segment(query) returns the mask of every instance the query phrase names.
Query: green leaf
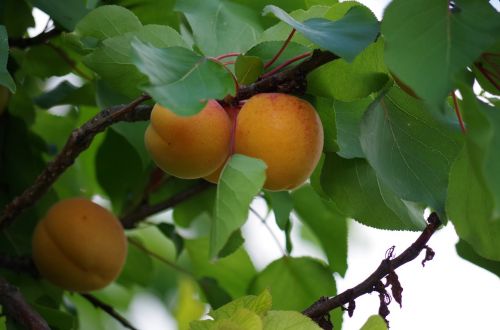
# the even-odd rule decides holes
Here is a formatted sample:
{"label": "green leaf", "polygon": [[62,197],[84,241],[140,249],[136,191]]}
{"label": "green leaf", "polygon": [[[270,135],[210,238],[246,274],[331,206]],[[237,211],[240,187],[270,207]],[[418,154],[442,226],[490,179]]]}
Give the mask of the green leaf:
{"label": "green leaf", "polygon": [[460,149],[462,142],[461,135],[457,129],[438,121],[431,115],[422,102],[406,94],[398,88],[394,87],[381,98],[373,103],[370,109],[366,111],[361,126],[360,142],[367,159],[375,171],[379,179],[399,196],[406,200],[425,203],[440,212],[444,211],[448,181],[448,175],[451,165]]}
{"label": "green leaf", "polygon": [[201,302],[197,296],[196,282],[192,281],[191,279],[185,278],[179,278],[178,293],[177,303],[175,307],[174,314],[177,321],[178,326],[178,330],[185,330],[189,329],[189,322],[200,319],[203,315],[205,310],[205,304]]}
{"label": "green leaf", "polygon": [[63,26],[66,30],[72,31],[75,27],[75,26],[89,11],[86,7],[83,1],[79,0],[56,1],[48,0],[29,0],[33,5],[43,11],[51,17],[55,21]]}
{"label": "green leaf", "polygon": [[347,225],[346,218],[335,210],[332,204],[324,201],[319,197],[310,185],[306,185],[294,191],[292,195],[295,209],[300,218],[312,231],[319,240],[322,247],[327,256],[330,270],[344,276],[347,269]]}
{"label": "green leaf", "polygon": [[335,109],[333,105],[335,101],[330,98],[318,97],[314,98],[312,103],[318,114],[322,123],[324,134],[324,143],[323,148],[324,152],[334,152],[339,150],[339,147],[337,143],[337,137],[336,116]]}
{"label": "green leaf", "polygon": [[[268,63],[277,53],[283,45],[283,41],[266,41],[257,44],[250,49],[245,53],[246,56],[250,56],[259,57],[263,63]],[[282,53],[277,61],[267,68],[267,70],[271,70],[282,63],[284,61],[305,53],[309,51],[307,47],[295,42],[290,42]],[[294,64],[300,63],[300,61],[296,61]]]}
{"label": "green leaf", "polygon": [[53,76],[62,76],[71,72],[72,68],[68,63],[61,58],[61,54],[54,48],[48,45],[42,45],[37,45],[30,47],[24,55],[23,61],[21,62],[22,70],[27,76],[38,76],[42,78],[47,78]]}
{"label": "green leaf", "polygon": [[[124,266],[120,274],[120,275],[116,281],[125,285],[138,284],[147,287],[151,280],[153,275],[154,266],[152,258],[144,253],[144,252],[134,245],[128,243],[128,249],[127,258]],[[137,238],[134,240],[139,242],[141,241]]]}
{"label": "green leaf", "polygon": [[[395,0],[386,8],[382,25],[382,32],[386,40],[385,57],[387,65],[403,82],[407,84],[421,97],[437,105],[441,105],[453,87],[452,83],[455,76],[462,70],[469,65],[485,50],[494,44],[497,39],[500,28],[500,22],[499,15],[487,1],[469,0],[460,0],[454,1],[454,8],[448,9],[451,5],[446,1],[422,0],[413,1]],[[422,24],[422,22],[432,22],[432,24]]]}
{"label": "green leaf", "polygon": [[146,171],[143,167],[139,153],[135,149],[122,135],[118,134],[115,130],[112,129],[107,131],[105,139],[98,149],[95,160],[97,179],[99,183],[109,197],[113,205],[113,209],[119,213],[131,202],[134,193],[139,192],[147,179]]}
{"label": "green leaf", "polygon": [[248,212],[248,208],[253,198],[261,189],[264,183],[266,164],[261,160],[237,154],[232,156],[230,160],[225,166],[218,184],[215,211],[215,217],[211,227],[210,252],[211,257],[215,257],[220,251],[233,232],[241,227],[246,221]]}
{"label": "green leaf", "polygon": [[246,294],[246,291],[250,282],[257,273],[248,255],[244,249],[240,248],[234,253],[226,257],[220,258],[213,263],[209,257],[209,242],[207,237],[194,240],[185,240],[185,247],[192,265],[193,271],[197,277],[201,278],[206,277],[212,278],[217,281],[219,286],[234,298],[240,297]]}
{"label": "green leaf", "polygon": [[258,57],[254,56],[238,56],[236,60],[235,67],[235,74],[237,79],[240,84],[248,85],[256,81],[258,77],[262,74],[263,70],[263,64],[262,60]]}
{"label": "green leaf", "polygon": [[455,246],[458,255],[462,258],[478,266],[491,272],[500,277],[500,262],[484,258],[477,254],[474,250],[470,244],[463,240],[459,240]]}
{"label": "green leaf", "polygon": [[341,213],[366,225],[380,229],[403,230],[421,230],[426,226],[423,217],[423,209],[409,202],[402,200],[381,181],[377,177],[374,171],[364,159],[344,159],[334,154],[327,154],[321,176],[322,187]]}
{"label": "green leaf", "polygon": [[157,225],[158,230],[166,237],[171,240],[174,244],[176,249],[176,253],[177,257],[180,255],[183,250],[184,245],[184,241],[183,237],[178,234],[176,230],[174,225],[166,223],[161,223]]}
{"label": "green leaf", "polygon": [[264,325],[263,330],[286,330],[290,329],[299,330],[320,330],[321,328],[310,318],[296,311],[271,311],[263,318]]}
{"label": "green leaf", "polygon": [[112,130],[120,135],[127,140],[127,141],[134,149],[137,153],[141,160],[142,168],[143,170],[147,169],[151,162],[151,157],[148,151],[146,150],[144,142],[144,135],[149,122],[135,122],[133,123],[121,122],[113,125]]}
{"label": "green leaf", "polygon": [[367,320],[360,330],[387,330],[388,328],[386,323],[382,317],[378,315],[371,315]]}
{"label": "green leaf", "polygon": [[213,186],[196,195],[192,197],[180,204],[175,207],[173,213],[173,217],[176,225],[187,228],[196,219],[204,213],[212,218],[216,195],[216,191],[215,186]]}
{"label": "green leaf", "polygon": [[272,307],[272,299],[271,295],[268,290],[263,290],[258,296],[252,295],[241,297],[209,313],[215,320],[226,319],[230,318],[238,309],[244,308],[255,313],[260,316],[264,316]]}
{"label": "green leaf", "polygon": [[79,36],[96,44],[108,38],[122,35],[128,32],[136,31],[142,28],[142,25],[138,18],[130,11],[122,7],[113,5],[105,5],[97,8],[88,13],[77,25],[74,32]]}
{"label": "green leaf", "polygon": [[342,19],[336,21],[332,21],[321,18],[315,18],[309,19],[302,23],[298,21],[276,6],[269,5],[264,8],[263,14],[272,13],[281,20],[292,26],[310,40],[320,47],[328,50],[340,56],[350,62],[365,48],[374,41],[379,31],[379,25],[377,20],[368,8],[361,6],[356,6],[350,9]]}
{"label": "green leaf", "polygon": [[320,297],[323,296],[334,296],[336,292],[334,279],[327,267],[317,260],[307,257],[296,258],[288,257],[282,257],[268,265],[262,272],[257,275],[249,288],[250,293],[262,292],[266,288],[270,290],[273,300],[273,308],[285,310],[303,310]]}
{"label": "green leaf", "polygon": [[343,59],[339,59],[326,64],[315,70],[308,75],[308,92],[314,95],[333,98],[342,101],[354,101],[365,97],[382,89],[389,79],[388,77],[383,55],[384,47],[383,39],[379,38],[376,42],[370,45],[366,48],[350,63]]}
{"label": "green leaf", "polygon": [[293,209],[293,202],[289,191],[282,191],[278,192],[266,191],[266,193],[270,198],[271,205],[275,216],[276,222],[279,228],[283,230],[287,230],[290,225],[290,215]]}
{"label": "green leaf", "polygon": [[[500,42],[497,42],[494,46],[490,48],[485,52],[476,60],[471,68],[476,78],[482,89],[494,95],[499,93],[498,87],[500,82],[500,77],[495,76],[496,68],[500,67],[500,56],[496,55],[496,54],[500,53]],[[485,72],[490,79],[496,82],[496,86],[486,77]],[[481,66],[482,70],[478,70]]]}
{"label": "green leaf", "polygon": [[176,9],[185,15],[192,29],[196,44],[206,56],[215,56],[230,52],[241,52],[245,51],[256,42],[262,31],[259,20],[259,16],[257,12],[252,10],[245,6],[229,1],[207,0],[203,1],[191,0],[180,0],[176,2]]}
{"label": "green leaf", "polygon": [[32,27],[36,25],[32,14],[32,8],[25,1],[11,0],[7,0],[2,2],[0,6],[0,23],[4,25],[7,30],[10,37],[22,37],[26,31],[28,27]]}
{"label": "green leaf", "polygon": [[216,309],[230,302],[231,301],[231,297],[224,289],[220,287],[216,280],[211,278],[205,277],[198,280],[201,290],[202,290],[207,301],[212,308]]}
{"label": "green leaf", "polygon": [[500,261],[500,243],[497,238],[500,233],[500,192],[498,187],[500,178],[498,171],[500,164],[500,158],[497,153],[500,145],[500,117],[497,110],[478,103],[471,89],[463,86],[459,88],[464,100],[463,104],[464,114],[468,129],[465,146],[453,165],[450,174],[446,209],[450,219],[453,223],[460,238],[468,242],[478,255],[484,258]]}
{"label": "green leaf", "polygon": [[113,0],[110,2],[126,8],[132,11],[140,20],[144,24],[155,24],[168,25],[177,30],[179,23],[179,17],[178,13],[174,11],[175,0]]}
{"label": "green leaf", "polygon": [[222,64],[199,55],[185,48],[176,47],[160,49],[135,40],[132,44],[134,51],[134,63],[139,70],[148,76],[150,83],[143,86],[143,90],[147,92],[158,102],[180,115],[188,116],[198,113],[205,105],[209,99],[222,98],[229,94],[235,95],[235,85],[231,75]]}
{"label": "green leaf", "polygon": [[365,112],[373,100],[372,96],[363,99],[351,102],[333,101],[333,107],[335,115],[336,133],[336,142],[339,146],[338,155],[344,158],[364,158],[365,156],[361,147],[360,140],[360,128],[363,116]]}
{"label": "green leaf", "polygon": [[68,81],[65,80],[49,91],[38,96],[33,101],[39,106],[47,109],[57,105],[70,104],[87,105],[91,106],[95,105],[95,89],[93,84],[86,84],[80,87],[75,86]]}
{"label": "green leaf", "polygon": [[[186,47],[185,43],[177,32],[171,28],[166,26],[152,25],[147,25],[136,31],[127,33],[123,35],[105,39],[100,46],[91,54],[84,58],[84,62],[102,78],[105,80],[107,85],[111,87],[116,91],[126,96],[135,98],[139,93],[139,85],[147,82],[147,78],[140,72],[133,63],[134,61],[133,52],[131,44],[135,37],[156,47],[174,47],[172,46]],[[127,76],[127,80],[122,78]],[[150,65],[156,65],[156,62]]]}
{"label": "green leaf", "polygon": [[0,25],[0,85],[7,87],[14,94],[16,90],[16,86],[14,81],[12,77],[7,70],[7,62],[9,54],[8,36],[5,27],[2,25]]}
{"label": "green leaf", "polygon": [[57,329],[76,329],[76,319],[75,315],[57,309],[44,306],[40,304],[34,304],[36,311],[40,313],[40,315],[52,328]]}

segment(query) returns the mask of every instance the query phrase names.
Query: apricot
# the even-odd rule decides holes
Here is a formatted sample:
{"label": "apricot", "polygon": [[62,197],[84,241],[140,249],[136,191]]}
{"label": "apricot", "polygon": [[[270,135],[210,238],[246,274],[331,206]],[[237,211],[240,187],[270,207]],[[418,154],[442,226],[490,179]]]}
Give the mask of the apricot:
{"label": "apricot", "polygon": [[156,103],[151,114],[151,123],[145,132],[145,144],[155,163],[164,171],[176,177],[188,179],[199,178],[210,174],[223,164],[229,152],[231,129],[231,120],[222,106],[212,99],[198,114],[191,116],[180,116]]}
{"label": "apricot", "polygon": [[33,257],[36,267],[44,278],[62,288],[73,291],[86,292],[103,288],[115,279],[119,274],[125,262],[127,251],[127,241],[122,226],[116,217],[106,209],[86,199],[80,198],[73,198],[60,201],[51,207],[44,218],[37,225],[32,239]]}
{"label": "apricot", "polygon": [[251,97],[242,107],[237,117],[235,136],[235,152],[263,160],[267,165],[266,180],[263,188],[275,191],[292,189],[304,183],[312,173],[320,158],[323,146],[323,128],[319,116],[311,104],[306,101],[291,95],[276,93],[263,93]]}

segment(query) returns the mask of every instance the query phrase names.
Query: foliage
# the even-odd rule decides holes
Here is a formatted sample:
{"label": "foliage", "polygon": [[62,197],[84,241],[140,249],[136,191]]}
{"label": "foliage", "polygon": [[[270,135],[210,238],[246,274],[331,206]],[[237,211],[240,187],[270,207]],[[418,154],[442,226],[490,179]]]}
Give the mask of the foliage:
{"label": "foliage", "polygon": [[[125,311],[139,291],[156,295],[174,314],[181,329],[206,329],[318,329],[316,322],[299,313],[320,297],[337,294],[333,272],[344,277],[347,267],[347,218],[373,227],[390,230],[422,230],[426,225],[422,214],[427,207],[453,223],[461,240],[456,249],[462,257],[498,275],[500,267],[500,113],[498,107],[500,24],[499,13],[485,0],[392,0],[380,23],[369,9],[359,3],[330,1],[170,0],[59,1],[33,0],[5,0],[0,6],[0,209],[24,191],[61,150],[72,132],[107,107],[128,103],[145,92],[155,100],[183,116],[196,114],[210,98],[226,101],[238,97],[239,88],[250,86],[286,61],[304,55],[284,69],[295,68],[320,50],[333,52],[338,58],[308,71],[305,98],[317,108],[325,130],[324,155],[309,183],[291,192],[262,191],[266,166],[263,161],[235,154],[224,168],[220,182],[169,207],[173,212],[142,221],[137,228],[126,230],[131,243],[123,273],[113,284],[94,295],[117,310]],[[35,204],[0,231],[0,256],[20,257],[31,254],[31,238],[35,224],[55,201],[72,196],[97,197],[121,219],[139,208],[173,198],[203,183],[155,175],[155,168],[142,143],[147,123],[136,121],[114,124],[96,138]],[[119,326],[77,294],[62,291],[43,280],[1,268],[0,275],[19,288],[27,300],[54,329],[113,329]],[[287,239],[284,255],[261,270],[255,268],[243,241],[262,239],[241,234],[253,200],[263,199]],[[325,260],[290,256],[294,246],[290,234],[293,217],[297,217],[315,237],[311,241],[325,254]],[[35,6],[49,15],[54,29],[29,40],[27,29],[35,24],[31,12]],[[362,329],[386,329],[380,317],[372,316]],[[277,61],[270,63],[293,29],[297,31]],[[336,329],[341,327],[341,311],[331,313]],[[16,329],[14,322],[0,318],[0,328]],[[475,81],[490,94],[476,95],[472,89]],[[198,321],[206,304],[210,307],[209,320]],[[463,115],[466,131],[462,131],[455,110]]]}

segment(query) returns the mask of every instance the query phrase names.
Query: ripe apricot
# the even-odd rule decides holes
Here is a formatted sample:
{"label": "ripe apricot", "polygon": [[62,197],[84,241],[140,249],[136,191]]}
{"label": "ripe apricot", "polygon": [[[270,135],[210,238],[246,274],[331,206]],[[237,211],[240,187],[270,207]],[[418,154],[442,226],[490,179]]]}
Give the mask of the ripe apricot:
{"label": "ripe apricot", "polygon": [[319,161],[323,146],[323,128],[319,117],[312,105],[306,101],[291,95],[276,93],[263,93],[251,97],[242,107],[237,117],[235,136],[235,152],[263,160],[267,165],[267,178],[263,188],[275,191],[293,189],[306,181],[313,171]]}
{"label": "ripe apricot", "polygon": [[198,114],[186,117],[178,115],[156,103],[151,114],[151,123],[145,134],[145,144],[157,166],[166,172],[174,176],[187,179],[198,178],[208,175],[213,172],[224,163],[229,151],[231,128],[231,121],[224,108],[212,99]]}
{"label": "ripe apricot", "polygon": [[86,199],[80,198],[73,198],[60,201],[51,207],[44,218],[39,222],[35,229],[32,242],[33,250],[33,258],[39,272],[48,280],[58,286],[71,291],[85,292],[99,289],[104,287],[114,280],[119,274],[125,262],[127,251],[127,241],[122,226],[116,217],[106,209]]}

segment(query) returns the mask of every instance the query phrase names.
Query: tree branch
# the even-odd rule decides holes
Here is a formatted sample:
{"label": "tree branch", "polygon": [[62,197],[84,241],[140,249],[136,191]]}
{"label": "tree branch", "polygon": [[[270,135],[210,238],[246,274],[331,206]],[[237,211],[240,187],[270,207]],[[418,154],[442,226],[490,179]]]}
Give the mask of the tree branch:
{"label": "tree branch", "polygon": [[26,273],[34,277],[38,277],[39,275],[38,271],[31,257],[29,256],[16,256],[16,257],[0,254],[0,268],[4,268],[17,273]]}
{"label": "tree branch", "polygon": [[241,86],[234,97],[225,98],[225,102],[232,104],[237,104],[239,101],[247,99],[256,94],[268,92],[275,92],[293,94],[303,94],[306,89],[306,78],[307,74],[324,64],[339,58],[338,56],[330,52],[316,49],[313,53],[310,58],[302,62],[293,68],[272,75],[247,86]]}
{"label": "tree branch", "polygon": [[3,307],[3,312],[13,320],[21,325],[23,328],[33,330],[51,330],[46,322],[26,301],[18,289],[9,283],[2,277],[0,277],[0,303]]}
{"label": "tree branch", "polygon": [[[336,296],[328,298],[322,297],[301,313],[313,319],[318,324],[323,322],[330,311],[347,304],[351,305],[359,296],[376,291],[382,295],[380,284],[383,278],[387,278],[388,285],[390,281],[389,276],[394,276],[397,268],[413,260],[419,255],[422,250],[426,249],[427,251],[424,262],[432,259],[433,253],[426,245],[441,223],[437,213],[431,213],[427,220],[428,224],[416,241],[401,254],[392,260],[392,249],[380,264],[376,270],[362,282],[356,286],[341,293]],[[351,314],[354,309],[352,306]],[[393,296],[394,294],[394,286],[393,288]]]}
{"label": "tree branch", "polygon": [[90,302],[93,306],[102,310],[116,320],[126,328],[128,329],[135,330],[139,330],[133,326],[127,319],[120,314],[111,306],[105,303],[94,296],[90,294],[84,293],[79,294],[85,299]]}
{"label": "tree branch", "polygon": [[144,204],[133,210],[131,213],[127,214],[120,219],[122,224],[125,229],[131,229],[135,227],[139,222],[149,216],[173,207],[195,195],[207,189],[212,185],[206,181],[202,180],[197,184],[169,198],[162,202],[152,205]]}
{"label": "tree branch", "polygon": [[52,38],[57,36],[61,34],[63,31],[57,28],[51,30],[46,32],[43,32],[34,37],[30,38],[13,38],[8,40],[9,47],[26,48],[36,45],[42,44],[46,42]]}
{"label": "tree branch", "polygon": [[89,147],[94,137],[99,133],[105,130],[108,126],[121,121],[129,121],[148,120],[152,107],[150,106],[138,106],[143,102],[151,98],[147,95],[143,95],[127,105],[114,106],[104,110],[80,127],[72,132],[61,152],[51,161],[40,175],[36,179],[32,186],[28,187],[22,194],[6,205],[0,218],[0,230],[4,229],[23,211],[32,205],[42,197],[57,179],[67,168],[73,164],[77,156]]}

